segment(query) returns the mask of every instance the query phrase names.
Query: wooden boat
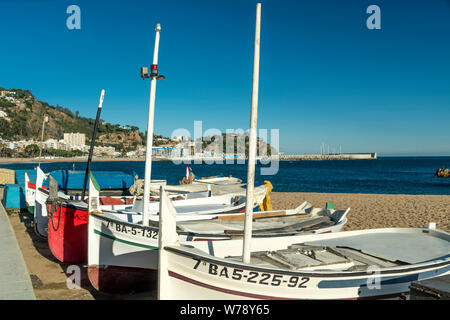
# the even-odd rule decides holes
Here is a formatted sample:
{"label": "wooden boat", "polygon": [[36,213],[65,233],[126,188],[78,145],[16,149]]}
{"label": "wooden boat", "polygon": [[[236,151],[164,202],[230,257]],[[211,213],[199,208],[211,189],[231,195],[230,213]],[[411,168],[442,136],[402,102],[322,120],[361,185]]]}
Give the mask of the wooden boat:
{"label": "wooden boat", "polygon": [[226,185],[238,184],[242,184],[242,180],[238,178],[230,176],[229,177],[217,176],[214,176],[210,177],[202,177],[198,179],[194,179],[193,182],[194,184],[199,183],[205,184]]}
{"label": "wooden boat", "polygon": [[186,169],[186,174],[180,182],[180,184],[195,184],[218,185],[242,185],[242,180],[231,175],[227,176],[219,175],[207,177],[196,177],[191,168],[187,166]]}
{"label": "wooden boat", "polygon": [[[56,231],[58,230],[57,226],[60,218],[64,219],[63,215],[67,214],[66,209],[56,208],[56,212],[51,211],[52,204],[47,205],[47,201],[49,197],[49,193],[48,189],[41,188],[37,188],[36,195],[34,215],[34,220],[35,232],[42,237],[47,238],[48,234],[49,220],[49,216],[48,212],[51,212],[52,225],[52,230]],[[103,196],[99,199],[101,208],[104,210],[124,210],[131,209],[135,201],[135,197],[131,196]],[[83,201],[79,200],[80,196],[69,196],[62,192],[58,191],[57,203],[86,203],[87,199]],[[77,217],[81,218],[84,214],[77,212]],[[83,217],[82,220],[86,220]]]}
{"label": "wooden boat", "polygon": [[[43,172],[38,166],[36,169],[36,182],[35,184],[29,181],[29,177],[27,172],[25,172],[25,177],[26,195],[28,195],[27,202],[29,206],[29,211],[33,213],[34,217],[34,229],[38,236],[45,238],[48,236],[48,219],[47,200],[49,196],[49,188],[43,185],[48,175]],[[100,199],[100,203],[103,209],[116,210],[120,210],[131,209],[135,201],[135,196],[113,196],[103,195]],[[62,201],[80,201],[82,196],[75,194],[67,194],[66,192],[62,192],[58,189],[56,198],[60,199]],[[110,172],[98,172],[101,177],[108,175],[108,180],[112,178],[113,174]],[[109,181],[102,180],[103,186],[114,186],[114,184]],[[114,194],[118,193],[118,189],[114,190],[107,190],[104,192]],[[123,173],[118,172],[118,176],[123,176]],[[60,181],[56,181],[58,185],[61,185]],[[69,179],[65,179],[66,185]],[[84,201],[88,201],[86,196]]]}
{"label": "wooden boat", "polygon": [[[30,178],[28,172],[25,172],[25,181],[24,185],[25,191],[25,201],[27,206],[27,210],[34,215],[36,196],[36,186],[39,182],[34,183],[30,181]],[[40,187],[44,189],[48,190],[48,186],[43,186],[40,182]],[[37,177],[36,181],[39,178]]]}
{"label": "wooden boat", "polygon": [[[51,175],[58,183],[58,189],[64,193],[70,195],[74,199],[78,199],[77,195],[80,195],[83,188],[83,172],[79,171],[63,170],[56,170],[46,174],[38,167],[36,166],[36,179],[35,183],[30,180],[29,172],[25,171],[24,172],[25,179],[24,180],[25,200],[27,205],[27,208],[30,213],[34,213],[36,193],[36,184],[38,183],[38,179],[46,179],[47,175]],[[117,171],[95,171],[95,175],[103,190],[108,190],[108,194],[118,196],[127,194],[135,179],[132,175]],[[155,185],[166,185],[166,180],[159,180],[151,182]],[[48,190],[48,186],[40,185],[41,188]],[[42,171],[40,177],[37,172],[38,168]]]}
{"label": "wooden boat", "polygon": [[[103,210],[102,214],[89,213],[88,236],[88,274],[92,285],[99,291],[116,292],[148,290],[153,284],[151,280],[156,278],[156,272],[158,264],[158,227],[159,215],[150,216],[151,221],[150,226],[144,226],[140,223],[134,223],[137,216],[130,213],[113,214]],[[272,238],[303,233],[324,233],[340,231],[347,221],[346,216],[350,209],[345,210],[328,210],[320,208],[313,208],[311,204],[305,202],[297,208],[289,210],[258,212],[254,214],[254,238]],[[199,244],[204,248],[204,243],[210,243],[217,240],[226,240],[243,238],[243,213],[229,214],[215,214],[201,215],[194,213],[180,215],[177,211],[175,206],[176,202],[172,200],[171,204],[177,221],[177,232],[181,242],[195,246]]]}
{"label": "wooden boat", "polygon": [[[49,246],[54,256],[61,262],[74,263],[87,262],[87,237],[88,205],[85,201],[65,199],[58,196],[50,196],[47,201],[48,221],[48,240]],[[240,193],[227,194],[223,195],[198,198],[194,194],[192,199],[188,196],[194,193],[185,195],[181,194],[175,194],[171,196],[178,215],[188,215],[194,212],[199,215],[218,214],[237,212],[242,211],[247,201],[242,190]],[[114,210],[118,213],[123,210],[129,211],[134,218],[133,223],[142,223],[142,201],[137,201],[133,203],[127,202],[135,199],[124,197],[120,198],[106,197],[100,197],[100,202],[99,207],[103,210]],[[259,191],[255,196],[255,203],[254,207],[259,207],[265,196],[266,188],[263,184],[258,190]],[[150,198],[150,211],[152,215],[157,215],[159,211],[159,196]],[[50,189],[55,189],[54,183],[50,182]]]}
{"label": "wooden boat", "polygon": [[408,294],[411,281],[426,279],[450,273],[450,234],[446,232],[427,228],[395,228],[351,231],[327,234],[300,235],[281,237],[253,237],[251,244],[251,263],[242,263],[242,240],[217,241],[187,245],[177,233],[173,210],[162,200],[161,205],[159,271],[159,298],[165,299],[359,299],[393,298]]}

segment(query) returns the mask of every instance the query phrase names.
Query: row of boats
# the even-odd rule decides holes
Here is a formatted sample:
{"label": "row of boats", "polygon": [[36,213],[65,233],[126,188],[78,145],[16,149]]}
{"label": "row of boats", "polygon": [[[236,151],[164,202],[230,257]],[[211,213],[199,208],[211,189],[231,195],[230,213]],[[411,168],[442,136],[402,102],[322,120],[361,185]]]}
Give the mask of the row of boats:
{"label": "row of boats", "polygon": [[[403,297],[408,294],[411,282],[450,274],[450,234],[431,224],[426,228],[394,228],[348,231],[341,231],[346,222],[349,210],[335,210],[331,202],[324,208],[317,208],[305,201],[294,209],[272,210],[268,203],[268,195],[272,187],[269,183],[255,187],[256,136],[261,8],[261,4],[257,4],[251,116],[247,170],[247,182],[244,187],[240,180],[229,177],[203,179],[199,182],[187,172],[183,184],[170,186],[164,181],[151,181],[151,153],[147,153],[143,196],[107,195],[99,182],[102,173],[89,171],[89,160],[85,178],[89,178],[88,197],[72,196],[58,190],[58,182],[49,174],[49,188],[42,187],[47,175],[38,168],[34,188],[34,216],[36,232],[47,240],[52,253],[61,262],[87,264],[89,280],[96,289],[109,292],[138,291],[158,286],[158,299],[366,299]],[[154,100],[156,81],[165,78],[158,75],[157,56],[161,27],[157,24],[152,75],[142,72],[143,78],[151,78],[149,119],[153,119]],[[150,120],[146,146],[151,150],[154,120]],[[33,194],[33,184],[27,184],[27,194]],[[367,220],[377,212],[375,207],[373,212],[367,212]]]}
{"label": "row of boats", "polygon": [[[158,269],[158,242],[160,210],[160,194],[151,195],[149,219],[145,225],[142,220],[143,201],[134,195],[103,196],[95,176],[97,172],[90,172],[89,187],[89,196],[82,200],[79,196],[70,196],[59,190],[57,180],[37,167],[36,183],[29,182],[28,172],[25,179],[26,200],[31,205],[34,199],[34,223],[36,233],[43,238],[47,238],[51,252],[59,261],[67,263],[87,263],[89,278],[95,288],[102,291],[113,292],[135,291],[146,289],[155,284],[145,280]],[[246,201],[245,188],[235,180],[230,178],[220,178],[221,182],[217,185],[217,177],[202,180],[202,185],[188,185],[170,186],[160,181],[154,184],[155,189],[159,191],[158,186],[162,186],[176,214],[177,234],[182,242],[198,244],[222,240],[242,239],[244,212]],[[346,216],[350,209],[340,210],[317,208],[306,202],[291,210],[279,210],[259,211],[272,186],[268,181],[267,184],[256,187],[253,198],[254,220],[254,238],[273,237],[303,233],[323,233],[340,231],[347,221]],[[48,187],[43,186],[43,182],[48,178],[50,182]],[[105,190],[110,193],[115,190]]]}
{"label": "row of boats", "polygon": [[[193,185],[170,186],[158,181],[152,189],[160,192],[151,196],[151,212],[147,225],[142,220],[142,199],[136,196],[103,196],[95,177],[95,172],[90,172],[88,196],[84,199],[58,191],[58,185],[52,175],[46,175],[38,166],[36,183],[26,182],[27,202],[32,194],[35,200],[34,217],[36,234],[47,239],[51,252],[60,262],[87,264],[89,281],[97,290],[108,292],[145,291],[160,286],[160,299],[354,299],[403,297],[408,294],[410,282],[450,274],[450,234],[433,228],[395,228],[349,231],[341,231],[346,222],[350,209],[336,210],[328,202],[326,208],[317,208],[305,201],[295,209],[260,211],[261,205],[271,189],[270,183],[256,187],[253,202],[253,221],[250,264],[242,262],[244,228],[245,186],[240,184],[211,187],[205,180],[204,191]],[[49,178],[49,188],[42,187],[42,180]]]}

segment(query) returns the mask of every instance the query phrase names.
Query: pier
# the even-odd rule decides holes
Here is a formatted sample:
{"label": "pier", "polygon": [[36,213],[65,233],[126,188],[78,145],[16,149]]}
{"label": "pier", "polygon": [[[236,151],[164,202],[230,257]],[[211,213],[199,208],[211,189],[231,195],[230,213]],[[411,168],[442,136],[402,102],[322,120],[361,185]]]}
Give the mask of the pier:
{"label": "pier", "polygon": [[373,153],[353,153],[331,154],[311,154],[289,155],[280,155],[278,159],[288,161],[305,160],[363,160],[361,159],[369,160],[373,160],[377,159],[377,152]]}

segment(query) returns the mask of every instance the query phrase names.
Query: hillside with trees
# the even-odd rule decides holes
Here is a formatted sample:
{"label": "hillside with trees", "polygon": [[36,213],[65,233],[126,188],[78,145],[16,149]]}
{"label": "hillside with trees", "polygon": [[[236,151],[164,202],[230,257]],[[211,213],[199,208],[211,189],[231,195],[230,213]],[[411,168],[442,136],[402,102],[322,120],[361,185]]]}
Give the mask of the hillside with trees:
{"label": "hillside with trees", "polygon": [[[86,144],[89,144],[92,133],[94,127],[95,119],[81,116],[78,111],[73,111],[58,105],[53,106],[46,102],[38,100],[29,90],[17,89],[5,89],[0,87],[0,92],[5,90],[9,92],[15,92],[15,94],[7,94],[3,97],[0,97],[0,111],[4,112],[6,116],[0,118],[0,137],[5,140],[31,140],[40,141],[41,137],[42,123],[45,116],[48,116],[48,121],[45,125],[44,140],[51,138],[59,140],[63,138],[64,133],[77,132],[86,134]],[[97,146],[114,146],[118,152],[139,148],[146,144],[145,134],[139,131],[139,128],[135,126],[112,124],[101,120],[99,124],[96,142]],[[31,147],[29,153],[33,153]],[[160,137],[156,135],[153,137]]]}

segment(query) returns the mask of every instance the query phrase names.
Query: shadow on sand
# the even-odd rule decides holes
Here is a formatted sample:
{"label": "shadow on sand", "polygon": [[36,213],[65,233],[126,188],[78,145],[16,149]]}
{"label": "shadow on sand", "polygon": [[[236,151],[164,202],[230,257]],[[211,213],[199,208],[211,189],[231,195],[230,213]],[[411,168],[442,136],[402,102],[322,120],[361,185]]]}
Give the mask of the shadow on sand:
{"label": "shadow on sand", "polygon": [[[152,300],[156,299],[157,293],[156,283],[153,290],[145,292],[134,292],[132,291],[127,293],[115,294],[105,293],[97,291],[90,283],[87,272],[87,266],[83,264],[76,264],[62,263],[54,257],[49,247],[46,239],[36,233],[34,229],[34,215],[26,211],[23,210],[18,213],[20,221],[26,227],[26,231],[31,239],[35,248],[39,253],[42,256],[50,261],[58,264],[63,272],[69,277],[74,271],[67,272],[69,267],[75,265],[79,267],[81,271],[81,279],[80,286],[91,294],[94,299],[99,300],[137,300],[148,299]],[[38,288],[43,285],[42,281],[35,275],[30,275],[32,282],[34,288]],[[61,283],[56,285],[62,288],[66,287],[66,283]]]}

